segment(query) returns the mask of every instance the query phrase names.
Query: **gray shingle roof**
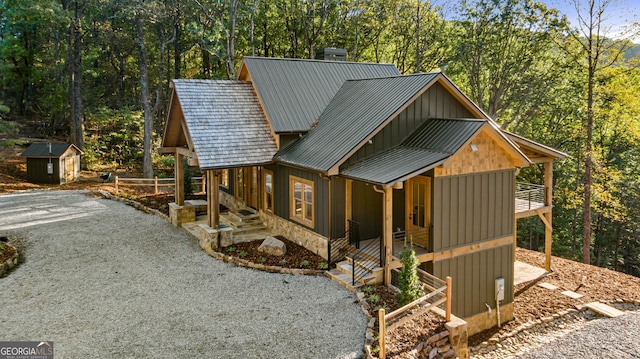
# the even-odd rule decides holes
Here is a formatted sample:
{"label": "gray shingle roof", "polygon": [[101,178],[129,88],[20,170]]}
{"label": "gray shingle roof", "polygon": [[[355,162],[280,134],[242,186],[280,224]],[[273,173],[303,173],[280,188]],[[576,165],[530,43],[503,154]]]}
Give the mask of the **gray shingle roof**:
{"label": "gray shingle roof", "polygon": [[328,171],[371,134],[375,131],[418,93],[438,77],[437,73],[422,74],[372,79],[347,81],[336,94],[320,117],[317,126],[301,139],[290,146],[281,150],[277,156],[278,160],[287,163],[324,172]]}
{"label": "gray shingle roof", "polygon": [[371,156],[348,167],[341,169],[340,174],[350,178],[377,184],[391,184],[436,167],[453,154],[479,130],[487,122],[484,120],[431,119],[427,121],[417,129],[405,140],[399,146]]}
{"label": "gray shingle roof", "polygon": [[49,143],[32,143],[26,150],[22,152],[21,156],[26,157],[59,157],[67,151],[71,147],[75,148],[77,152],[82,153],[77,147],[72,144],[66,143],[51,143],[51,153],[49,150]]}
{"label": "gray shingle roof", "polygon": [[285,132],[306,132],[317,119],[346,80],[383,77],[401,75],[394,65],[390,64],[361,63],[349,62],[249,57],[244,57],[243,62],[248,70],[255,87],[276,133]]}
{"label": "gray shingle roof", "polygon": [[277,150],[275,140],[250,82],[227,80],[173,80],[174,85],[194,148],[198,158],[199,164],[202,169],[211,169],[263,164],[270,162]]}

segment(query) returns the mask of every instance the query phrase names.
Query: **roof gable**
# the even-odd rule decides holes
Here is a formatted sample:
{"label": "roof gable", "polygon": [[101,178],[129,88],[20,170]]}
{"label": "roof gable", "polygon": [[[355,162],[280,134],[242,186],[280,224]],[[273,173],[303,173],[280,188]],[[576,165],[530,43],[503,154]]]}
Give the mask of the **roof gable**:
{"label": "roof gable", "polygon": [[277,155],[277,159],[283,162],[325,172],[340,164],[346,156],[357,148],[414,99],[418,95],[424,91],[438,78],[439,73],[422,74],[360,80],[350,80],[345,83],[331,101],[318,120],[317,126],[297,142],[284,149]]}
{"label": "roof gable", "polygon": [[266,113],[267,117],[276,133],[287,132],[307,132],[319,117],[346,80],[397,76],[401,74],[393,64],[364,63],[314,60],[249,57],[244,57],[239,74],[239,80],[248,80],[252,82]]}
{"label": "roof gable", "polygon": [[181,132],[176,130],[179,126],[189,146],[197,156],[200,168],[205,169],[225,168],[270,163],[277,150],[275,140],[252,86],[249,82],[229,80],[173,80],[175,98],[171,102],[177,101],[179,108],[173,108],[170,112],[165,128],[173,131],[165,131],[163,138],[163,146],[168,147],[176,142],[174,138],[179,138]]}

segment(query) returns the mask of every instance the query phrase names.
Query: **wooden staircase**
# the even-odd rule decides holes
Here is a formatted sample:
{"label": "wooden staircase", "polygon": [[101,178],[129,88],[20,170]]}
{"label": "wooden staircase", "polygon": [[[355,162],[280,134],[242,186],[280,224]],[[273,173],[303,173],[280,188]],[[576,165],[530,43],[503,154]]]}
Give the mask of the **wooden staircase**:
{"label": "wooden staircase", "polygon": [[[368,245],[362,249],[357,249],[351,246],[346,247],[348,252],[344,261],[336,263],[336,268],[326,272],[326,276],[352,291],[364,285],[374,284],[381,281],[382,269],[379,265],[380,261],[379,256],[375,255],[376,251],[379,251],[379,246],[372,245]],[[354,257],[355,259],[355,269],[354,266]]]}

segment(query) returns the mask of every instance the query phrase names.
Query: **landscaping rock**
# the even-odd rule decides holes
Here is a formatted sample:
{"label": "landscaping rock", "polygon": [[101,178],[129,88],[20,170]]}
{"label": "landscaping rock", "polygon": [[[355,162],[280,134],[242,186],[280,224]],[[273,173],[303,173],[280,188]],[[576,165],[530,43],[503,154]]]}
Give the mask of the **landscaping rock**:
{"label": "landscaping rock", "polygon": [[267,237],[262,243],[258,249],[258,251],[262,252],[269,255],[279,256],[283,256],[286,252],[286,247],[285,243],[273,237]]}

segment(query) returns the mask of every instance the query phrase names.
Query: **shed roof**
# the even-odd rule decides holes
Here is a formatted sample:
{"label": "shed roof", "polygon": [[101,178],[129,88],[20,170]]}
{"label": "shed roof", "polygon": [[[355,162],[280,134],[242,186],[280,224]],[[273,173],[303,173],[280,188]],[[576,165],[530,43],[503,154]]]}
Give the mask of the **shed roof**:
{"label": "shed roof", "polygon": [[22,152],[21,156],[26,157],[60,157],[70,148],[74,149],[77,153],[81,154],[83,153],[78,147],[73,144],[65,143],[32,143],[26,150]]}
{"label": "shed roof", "polygon": [[394,64],[364,63],[333,61],[249,57],[244,57],[240,72],[240,79],[249,80],[248,75],[253,83],[275,132],[304,132],[308,131],[346,80],[383,77],[401,75]]}
{"label": "shed roof", "polygon": [[419,127],[406,139],[400,145],[388,150],[368,157],[356,163],[341,170],[340,174],[347,177],[372,183],[387,185],[402,181],[433,168],[441,164],[458,150],[481,129],[483,125],[487,125],[487,120],[475,119],[468,120],[460,119],[432,119],[427,121]]}
{"label": "shed roof", "polygon": [[273,157],[277,150],[276,143],[268,122],[262,110],[251,83],[243,81],[227,80],[173,80],[175,94],[178,98],[187,129],[186,133],[190,135],[194,151],[198,157],[200,168],[205,169],[211,169],[263,164],[271,162]]}
{"label": "shed roof", "polygon": [[325,172],[333,167],[395,114],[438,77],[438,73],[427,73],[392,77],[346,81],[331,101],[318,120],[317,126],[310,131],[302,138],[290,146],[283,149],[277,155],[277,160],[290,164]]}

